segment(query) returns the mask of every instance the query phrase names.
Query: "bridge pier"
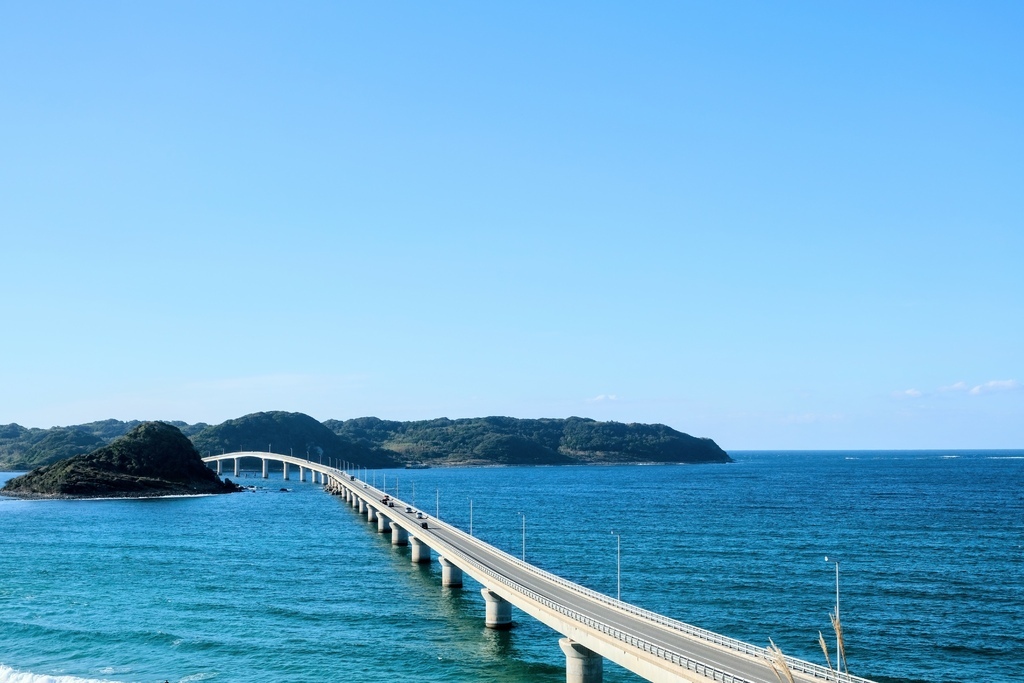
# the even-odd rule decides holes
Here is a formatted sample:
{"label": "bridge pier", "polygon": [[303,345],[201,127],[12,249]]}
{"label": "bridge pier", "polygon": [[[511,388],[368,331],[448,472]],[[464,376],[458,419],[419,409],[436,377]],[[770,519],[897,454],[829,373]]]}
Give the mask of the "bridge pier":
{"label": "bridge pier", "polygon": [[411,561],[415,564],[427,564],[431,562],[430,548],[423,541],[413,535],[409,540],[411,544]]}
{"label": "bridge pier", "polygon": [[378,525],[378,533],[391,533],[391,527],[389,519],[382,513],[378,513],[377,519]]}
{"label": "bridge pier", "polygon": [[240,458],[234,458],[234,475],[237,479],[240,475]]}
{"label": "bridge pier", "polygon": [[268,479],[268,460],[265,458],[261,458],[262,464],[262,479]]}
{"label": "bridge pier", "polygon": [[367,522],[371,523],[377,521],[377,513],[376,509],[369,505],[367,505],[366,516],[367,514]]}
{"label": "bridge pier", "polygon": [[224,461],[219,460],[217,461],[216,462],[216,472],[218,475],[222,475],[222,462]]}
{"label": "bridge pier", "polygon": [[299,466],[299,481],[301,482],[305,482],[306,472],[306,471],[305,467],[301,466]]}
{"label": "bridge pier", "polygon": [[283,480],[290,480],[289,469],[289,462],[283,462]]}
{"label": "bridge pier", "polygon": [[364,499],[360,498],[358,501],[358,506],[357,511],[358,509],[359,514],[365,514],[367,506]]}
{"label": "bridge pier", "polygon": [[442,568],[442,587],[448,587],[455,588],[463,586],[463,574],[461,569],[442,556],[438,556],[438,561]]}
{"label": "bridge pier", "polygon": [[481,592],[485,600],[485,627],[498,630],[506,630],[512,628],[511,607],[511,603],[487,588],[483,588]]}
{"label": "bridge pier", "polygon": [[565,637],[559,640],[559,644],[566,656],[566,683],[602,683],[603,677],[603,657],[569,638]]}
{"label": "bridge pier", "polygon": [[392,524],[391,526],[392,530],[391,541],[392,545],[397,546],[407,546],[409,543],[409,535],[407,530],[400,526]]}

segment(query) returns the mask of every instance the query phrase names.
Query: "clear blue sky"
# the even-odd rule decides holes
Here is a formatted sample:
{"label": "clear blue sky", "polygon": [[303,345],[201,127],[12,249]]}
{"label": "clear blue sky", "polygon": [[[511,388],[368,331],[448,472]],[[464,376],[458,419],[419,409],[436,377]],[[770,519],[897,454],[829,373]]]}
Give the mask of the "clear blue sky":
{"label": "clear blue sky", "polygon": [[217,422],[258,410],[302,411],[319,419],[577,415],[628,422],[660,422],[733,448],[1024,448],[1024,2],[277,3],[249,2],[5,2],[0,5],[0,422],[45,427],[110,418]]}

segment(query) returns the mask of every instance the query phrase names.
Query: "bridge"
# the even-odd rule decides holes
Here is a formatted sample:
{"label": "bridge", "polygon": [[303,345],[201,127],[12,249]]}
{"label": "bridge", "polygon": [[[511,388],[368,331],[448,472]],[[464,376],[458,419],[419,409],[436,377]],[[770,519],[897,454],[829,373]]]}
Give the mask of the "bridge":
{"label": "bridge", "polygon": [[243,457],[261,459],[263,479],[268,477],[268,462],[281,462],[285,481],[291,478],[291,467],[297,468],[299,480],[322,484],[327,491],[340,496],[381,533],[390,534],[392,545],[410,545],[412,563],[429,563],[434,552],[442,569],[441,586],[461,588],[465,574],[480,584],[485,606],[485,626],[495,629],[512,628],[512,605],[564,636],[558,642],[566,657],[567,683],[601,683],[604,658],[612,661],[647,680],[659,683],[705,683],[712,680],[727,683],[874,683],[869,680],[787,656],[773,650],[729,638],[626,603],[543,570],[486,543],[464,531],[392,497],[343,469],[298,457],[267,452],[249,451],[208,456],[202,459],[222,474],[224,462],[231,462],[237,478]]}

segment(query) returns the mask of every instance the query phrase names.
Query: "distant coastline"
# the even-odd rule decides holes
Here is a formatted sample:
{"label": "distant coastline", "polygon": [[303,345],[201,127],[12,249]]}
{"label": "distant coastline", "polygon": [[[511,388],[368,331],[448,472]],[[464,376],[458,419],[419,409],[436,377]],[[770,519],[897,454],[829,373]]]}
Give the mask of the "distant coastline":
{"label": "distant coastline", "polygon": [[[191,440],[200,453],[274,450],[321,462],[349,463],[368,468],[392,468],[463,467],[520,465],[621,464],[672,463],[695,464],[732,462],[730,456],[710,438],[695,437],[660,424],[603,422],[581,417],[528,419],[494,416],[490,417],[399,422],[370,417],[320,422],[305,414],[273,411],[254,413],[216,425],[168,422]],[[0,425],[0,471],[29,470],[104,447],[141,423],[107,420],[93,423],[47,429],[29,429],[16,424]]]}

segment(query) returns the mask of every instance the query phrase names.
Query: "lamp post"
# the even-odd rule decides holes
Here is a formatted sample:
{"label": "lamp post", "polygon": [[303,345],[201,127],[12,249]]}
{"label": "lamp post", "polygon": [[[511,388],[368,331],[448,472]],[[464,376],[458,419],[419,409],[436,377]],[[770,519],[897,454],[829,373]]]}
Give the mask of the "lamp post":
{"label": "lamp post", "polygon": [[621,535],[612,529],[611,534],[616,536],[617,540],[617,559],[616,563],[617,567],[617,600],[621,600]]}
{"label": "lamp post", "polygon": [[517,514],[522,517],[522,561],[526,562],[525,561],[526,535],[526,518],[524,512],[518,512]]}
{"label": "lamp post", "polygon": [[470,535],[473,536],[473,499],[469,498],[470,525]]}
{"label": "lamp post", "polygon": [[825,556],[826,563],[833,563],[835,566],[836,588],[836,602],[834,620],[834,627],[836,632],[837,650],[837,670],[840,666],[841,661],[844,657],[840,626],[840,603],[839,580],[839,561],[834,559],[830,560],[828,556]]}
{"label": "lamp post", "polygon": [[435,518],[439,520],[440,519],[439,510],[439,487],[435,489],[436,497],[435,506],[436,504],[435,511]]}

